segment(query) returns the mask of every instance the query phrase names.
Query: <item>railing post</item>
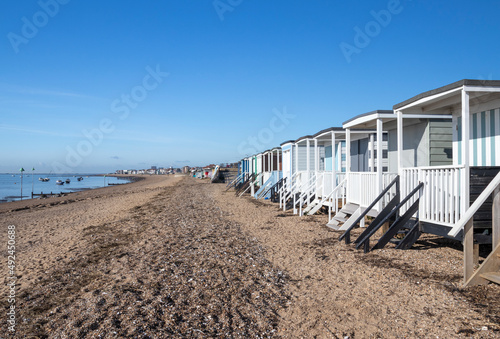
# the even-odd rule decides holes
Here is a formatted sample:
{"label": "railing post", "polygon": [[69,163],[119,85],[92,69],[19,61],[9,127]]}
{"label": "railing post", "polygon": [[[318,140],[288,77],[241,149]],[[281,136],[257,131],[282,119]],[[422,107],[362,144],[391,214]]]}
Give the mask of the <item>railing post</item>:
{"label": "railing post", "polygon": [[346,129],[346,159],[346,176],[347,180],[346,187],[346,197],[347,201],[350,201],[351,189],[351,179],[350,175],[351,171],[351,131],[348,127],[348,129]]}
{"label": "railing post", "polygon": [[[401,196],[400,185],[400,178],[402,177],[398,176],[396,178],[396,194],[400,193],[400,197],[403,197]],[[400,215],[399,210],[396,213],[396,218],[399,218]]]}
{"label": "railing post", "polygon": [[[469,157],[470,153],[470,110],[469,93],[462,88],[461,98],[462,104],[461,117],[462,115],[462,161],[464,166],[463,175],[461,179],[462,184],[461,197],[461,216],[465,213],[470,206],[470,195],[469,191],[470,171],[470,161]],[[464,273],[464,284],[472,276],[474,267],[474,261],[473,254],[474,250],[473,237],[473,218],[468,222],[463,229]]]}
{"label": "railing post", "polygon": [[[377,169],[376,194],[377,196],[383,189],[382,175],[383,165],[382,161],[383,149],[383,123],[382,119],[377,119],[377,147],[376,146],[377,154],[377,162],[376,160]],[[377,206],[377,210],[380,212],[383,207],[383,199],[380,200]]]}
{"label": "railing post", "polygon": [[309,138],[307,139],[306,140],[306,158],[307,163],[306,165],[307,177],[306,184],[310,178],[310,142]]}
{"label": "railing post", "polygon": [[331,133],[332,151],[332,177],[331,190],[333,191],[337,185],[336,180],[336,163],[335,144],[335,132],[332,131]]}

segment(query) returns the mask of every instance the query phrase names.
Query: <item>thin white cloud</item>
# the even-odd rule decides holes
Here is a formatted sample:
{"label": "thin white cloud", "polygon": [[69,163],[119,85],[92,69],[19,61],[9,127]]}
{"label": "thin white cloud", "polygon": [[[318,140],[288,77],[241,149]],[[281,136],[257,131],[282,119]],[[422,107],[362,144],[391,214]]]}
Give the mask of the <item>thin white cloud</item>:
{"label": "thin white cloud", "polygon": [[27,86],[23,86],[1,83],[0,84],[0,90],[7,92],[21,94],[51,96],[67,97],[78,98],[93,99],[102,100],[106,100],[106,99],[79,93],[58,90],[46,89],[35,88]]}
{"label": "thin white cloud", "polygon": [[177,140],[172,138],[149,136],[150,137],[142,136],[137,136],[121,135],[123,136],[117,135],[110,135],[105,138],[110,140],[129,141],[138,142],[155,143],[170,144],[176,141]]}
{"label": "thin white cloud", "polygon": [[0,124],[0,130],[9,131],[23,132],[25,133],[41,135],[46,135],[60,137],[81,137],[81,135],[56,132],[48,131],[29,128],[14,125]]}

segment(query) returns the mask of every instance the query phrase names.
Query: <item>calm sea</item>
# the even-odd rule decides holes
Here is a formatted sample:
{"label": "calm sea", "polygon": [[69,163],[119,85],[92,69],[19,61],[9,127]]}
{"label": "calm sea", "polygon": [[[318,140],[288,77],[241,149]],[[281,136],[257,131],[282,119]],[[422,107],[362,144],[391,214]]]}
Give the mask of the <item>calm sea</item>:
{"label": "calm sea", "polygon": [[[38,194],[42,193],[66,193],[103,187],[109,184],[126,183],[130,182],[127,178],[107,177],[84,174],[59,175],[35,173],[32,180],[32,175],[24,173],[22,180],[22,193],[23,199],[31,199],[32,186],[34,193]],[[19,173],[17,174],[0,174],[0,202],[21,200],[21,177]],[[60,180],[64,181],[69,178],[71,183],[62,185],[57,185],[55,181]],[[41,177],[50,179],[50,181],[44,182],[37,180]],[[83,176],[83,180],[79,181],[76,179]]]}

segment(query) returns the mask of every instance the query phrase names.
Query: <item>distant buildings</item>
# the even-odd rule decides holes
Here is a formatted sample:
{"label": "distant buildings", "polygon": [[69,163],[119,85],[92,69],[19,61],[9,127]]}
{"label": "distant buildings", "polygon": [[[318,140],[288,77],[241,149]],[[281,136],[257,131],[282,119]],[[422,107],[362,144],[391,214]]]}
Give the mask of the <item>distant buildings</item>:
{"label": "distant buildings", "polygon": [[[153,166],[149,169],[141,169],[137,170],[135,169],[131,169],[123,170],[125,169],[116,170],[114,174],[131,175],[166,175],[180,173],[187,174],[202,178],[204,177],[208,177],[215,165],[211,164],[203,167],[194,167],[184,166],[181,168],[173,168],[172,166],[168,168]],[[226,164],[220,167],[229,167],[233,166],[233,164]]]}

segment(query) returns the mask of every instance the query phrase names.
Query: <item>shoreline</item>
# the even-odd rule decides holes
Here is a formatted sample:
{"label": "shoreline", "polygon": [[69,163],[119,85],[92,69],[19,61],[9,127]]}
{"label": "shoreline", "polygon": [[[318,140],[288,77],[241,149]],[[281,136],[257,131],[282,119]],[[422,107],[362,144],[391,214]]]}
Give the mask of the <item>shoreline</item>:
{"label": "shoreline", "polygon": [[37,206],[41,206],[49,204],[61,202],[68,198],[73,198],[77,200],[85,199],[91,194],[88,192],[96,192],[97,195],[104,190],[115,190],[121,187],[132,185],[138,182],[145,180],[146,176],[143,177],[135,175],[113,175],[117,177],[130,178],[130,182],[119,185],[109,185],[105,187],[89,188],[84,188],[70,192],[61,192],[61,194],[50,196],[50,195],[45,198],[37,197],[13,201],[0,201],[0,213],[7,211],[27,209]]}
{"label": "shoreline", "polygon": [[[129,182],[118,185],[108,185],[104,187],[97,187],[93,188],[89,187],[76,188],[69,192],[55,192],[51,195],[50,193],[43,193],[47,197],[41,198],[39,193],[35,193],[34,197],[31,199],[31,193],[22,200],[17,200],[11,201],[3,199],[0,199],[0,210],[3,205],[14,204],[22,205],[22,203],[34,201],[46,201],[47,199],[62,198],[75,195],[79,193],[90,191],[105,189],[117,186],[133,184],[134,183],[145,179],[147,177],[143,177],[135,175],[106,175],[106,177],[129,178]],[[104,176],[104,174],[100,174],[92,176]],[[17,208],[18,206],[14,206]]]}

